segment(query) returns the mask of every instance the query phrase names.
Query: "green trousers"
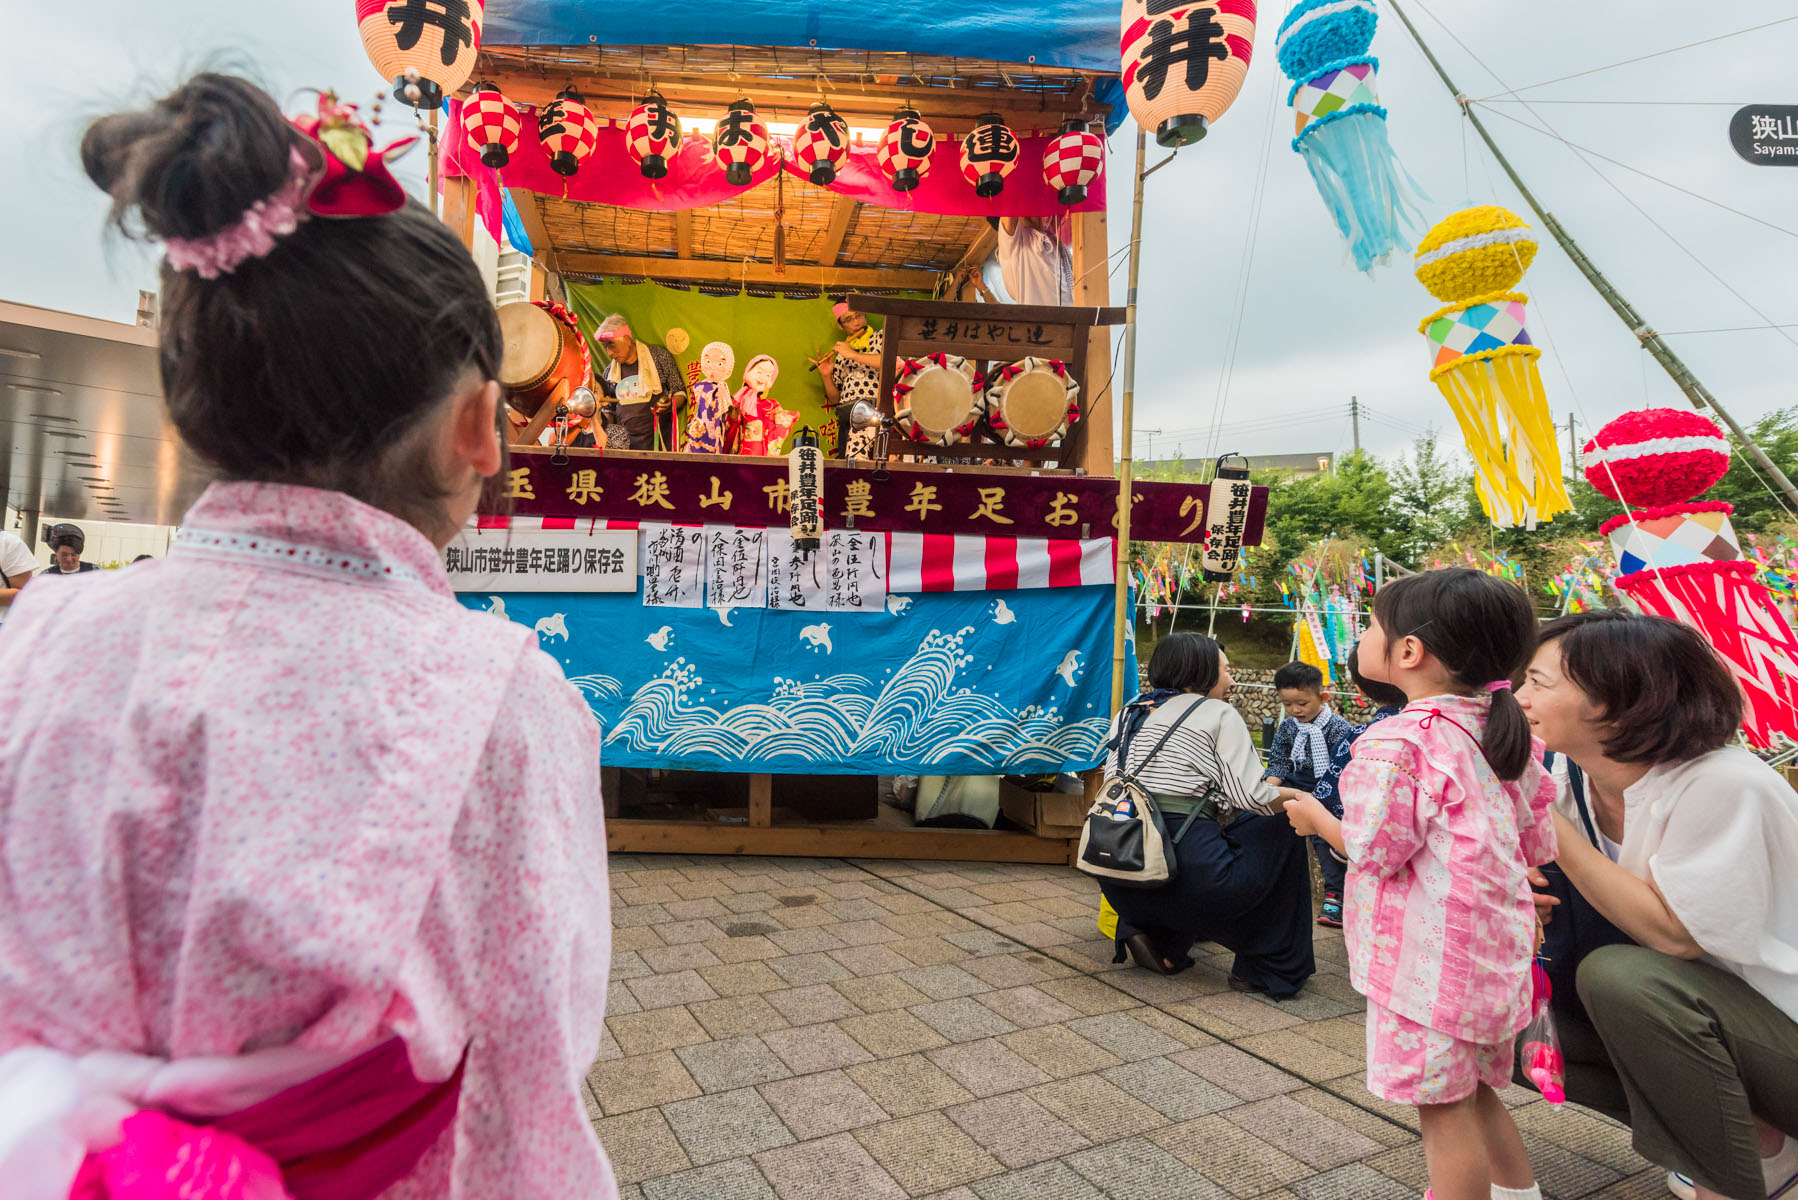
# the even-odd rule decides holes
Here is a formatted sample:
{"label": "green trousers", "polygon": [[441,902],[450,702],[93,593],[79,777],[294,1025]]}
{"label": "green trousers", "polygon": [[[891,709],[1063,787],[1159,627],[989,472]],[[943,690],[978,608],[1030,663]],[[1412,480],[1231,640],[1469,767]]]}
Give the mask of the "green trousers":
{"label": "green trousers", "polygon": [[1617,945],[1594,950],[1578,967],[1577,987],[1591,1024],[1555,1012],[1566,1063],[1567,1099],[1630,1124],[1635,1150],[1649,1161],[1680,1173],[1732,1200],[1764,1200],[1766,1193],[1752,1117],[1756,1116],[1789,1133],[1798,1133],[1798,1024],[1739,977],[1705,963],[1679,959],[1642,947]]}

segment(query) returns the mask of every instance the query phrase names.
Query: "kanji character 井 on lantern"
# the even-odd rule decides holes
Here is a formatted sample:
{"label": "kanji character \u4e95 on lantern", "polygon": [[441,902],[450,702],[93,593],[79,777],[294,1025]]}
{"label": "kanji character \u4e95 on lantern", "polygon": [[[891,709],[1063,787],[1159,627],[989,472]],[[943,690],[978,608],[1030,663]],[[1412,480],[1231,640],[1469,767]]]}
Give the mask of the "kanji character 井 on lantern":
{"label": "kanji character \u4e95 on lantern", "polygon": [[1160,146],[1176,147],[1196,142],[1237,97],[1252,55],[1256,16],[1255,0],[1204,0],[1184,7],[1166,0],[1124,0],[1121,19],[1122,79],[1130,109],[1141,129],[1152,130]]}
{"label": "kanji character \u4e95 on lantern", "polygon": [[356,7],[360,35],[366,52],[377,70],[394,85],[394,98],[420,108],[435,108],[465,83],[473,69],[479,49],[484,0],[357,0]]}

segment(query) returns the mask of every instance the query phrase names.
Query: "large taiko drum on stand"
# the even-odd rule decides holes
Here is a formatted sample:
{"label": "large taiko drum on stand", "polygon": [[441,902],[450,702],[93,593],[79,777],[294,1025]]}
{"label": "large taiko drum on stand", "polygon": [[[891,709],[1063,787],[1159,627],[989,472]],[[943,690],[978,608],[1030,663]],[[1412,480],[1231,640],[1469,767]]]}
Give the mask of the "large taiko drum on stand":
{"label": "large taiko drum on stand", "polygon": [[578,332],[536,304],[520,301],[499,306],[498,315],[503,337],[503,350],[499,373],[501,384],[507,388],[510,406],[526,417],[534,417],[542,404],[565,382],[564,396],[585,383],[588,369]]}
{"label": "large taiko drum on stand", "polygon": [[902,358],[897,362],[894,389],[895,422],[902,433],[913,441],[953,445],[965,438],[976,426],[982,414],[977,390],[981,383],[972,364],[962,357],[939,352],[919,359]]}
{"label": "large taiko drum on stand", "polygon": [[1065,362],[1030,357],[1008,365],[995,374],[985,394],[988,425],[1008,445],[1037,449],[1057,443],[1065,436],[1070,425],[1079,419],[1078,386]]}

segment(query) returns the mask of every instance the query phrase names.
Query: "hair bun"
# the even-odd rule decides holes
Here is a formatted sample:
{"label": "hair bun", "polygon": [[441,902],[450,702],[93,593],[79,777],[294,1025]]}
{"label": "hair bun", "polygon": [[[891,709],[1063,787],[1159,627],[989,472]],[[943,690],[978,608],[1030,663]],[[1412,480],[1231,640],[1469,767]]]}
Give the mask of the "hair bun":
{"label": "hair bun", "polygon": [[[83,167],[94,183],[113,197],[111,219],[126,235],[143,234],[161,239],[202,237],[233,225],[249,207],[277,191],[286,177],[295,133],[268,93],[236,76],[204,72],[144,109],[100,117],[89,126],[80,145]],[[140,215],[141,231],[128,227],[125,218],[134,208]]]}

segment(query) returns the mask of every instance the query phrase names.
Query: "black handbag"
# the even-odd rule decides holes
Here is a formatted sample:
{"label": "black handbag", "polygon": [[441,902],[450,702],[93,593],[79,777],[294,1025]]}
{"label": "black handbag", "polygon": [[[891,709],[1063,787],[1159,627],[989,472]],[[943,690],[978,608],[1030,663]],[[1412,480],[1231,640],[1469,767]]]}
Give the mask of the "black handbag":
{"label": "black handbag", "polygon": [[[1548,887],[1535,889],[1560,900],[1544,928],[1545,940],[1538,954],[1551,983],[1554,1007],[1589,1021],[1576,989],[1577,968],[1586,955],[1607,945],[1635,944],[1577,890],[1556,862],[1539,868],[1548,880]],[[1588,807],[1583,772],[1569,759],[1566,765],[1570,789],[1587,839],[1596,847],[1601,843]],[[1544,766],[1552,771],[1555,755],[1551,751],[1546,757]]]}
{"label": "black handbag", "polygon": [[1074,865],[1083,872],[1124,887],[1159,888],[1178,877],[1177,844],[1206,807],[1198,804],[1171,837],[1159,803],[1137,777],[1190,714],[1202,706],[1206,698],[1202,696],[1174,719],[1134,772],[1129,769],[1129,739],[1135,731],[1120,723],[1118,759],[1119,774],[1104,783],[1084,822]]}

